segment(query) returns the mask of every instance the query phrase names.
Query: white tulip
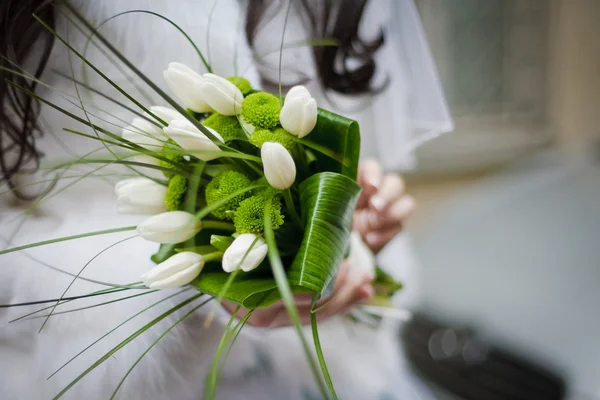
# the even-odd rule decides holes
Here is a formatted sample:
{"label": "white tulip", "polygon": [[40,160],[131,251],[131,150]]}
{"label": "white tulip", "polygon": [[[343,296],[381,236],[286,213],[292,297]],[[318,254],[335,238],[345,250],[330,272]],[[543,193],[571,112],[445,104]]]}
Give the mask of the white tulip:
{"label": "white tulip", "polygon": [[[189,152],[200,151],[212,151],[217,152],[221,151],[217,144],[216,144],[197,128],[189,121],[184,119],[175,119],[168,126],[164,128],[164,132],[173,140],[185,150]],[[209,161],[219,157],[217,154],[204,155],[200,153],[194,155],[203,161]],[[223,138],[213,129],[206,127],[216,138],[222,142],[224,142]]]}
{"label": "white tulip", "polygon": [[268,247],[264,240],[260,237],[250,233],[246,233],[238,236],[223,254],[222,265],[223,270],[229,273],[239,269],[245,272],[253,270],[263,261],[266,256],[268,251]]}
{"label": "white tulip", "polygon": [[265,177],[270,185],[276,189],[285,190],[292,186],[295,180],[296,174],[296,169],[294,161],[292,157],[285,147],[279,143],[273,142],[266,142],[262,145],[261,154]]}
{"label": "white tulip", "polygon": [[147,178],[140,177],[123,180],[118,182],[115,187],[115,193],[117,196],[117,212],[125,214],[156,214],[168,211],[165,202],[165,195],[168,188]]}
{"label": "white tulip", "polygon": [[229,116],[240,114],[241,110],[241,104],[243,100],[243,94],[235,85],[226,79],[214,74],[207,73],[203,75],[203,79],[202,82],[196,85],[197,90],[201,93],[205,101],[216,111],[221,114]]}
{"label": "white tulip", "polygon": [[[174,109],[169,107],[159,106],[153,106],[149,108],[152,113],[164,121],[168,124],[172,121],[176,119],[180,119],[184,118],[179,112]],[[150,118],[154,118],[150,114],[146,113],[144,114]]]}
{"label": "white tulip", "polygon": [[135,117],[131,124],[122,130],[122,137],[127,140],[133,143],[152,151],[159,151],[162,147],[164,143],[160,140],[166,140],[167,138],[161,128],[142,118]]}
{"label": "white tulip", "polygon": [[172,256],[141,276],[143,283],[151,289],[166,289],[178,287],[188,284],[200,274],[205,262],[201,255],[191,252],[182,252]]}
{"label": "white tulip", "polygon": [[167,69],[163,74],[165,80],[178,99],[188,108],[196,112],[207,112],[211,111],[211,107],[204,101],[203,97],[198,90],[198,86],[203,80],[202,76],[183,64],[175,62],[170,62]]}
{"label": "white tulip", "polygon": [[287,95],[283,106],[280,112],[280,123],[284,129],[295,136],[301,138],[309,134],[315,127],[317,120],[317,105],[315,100],[304,86],[296,86],[291,89]]}
{"label": "white tulip", "polygon": [[182,211],[171,211],[152,216],[138,225],[137,230],[138,234],[148,241],[164,244],[175,244],[183,242],[194,237],[201,229],[201,223],[193,214]]}

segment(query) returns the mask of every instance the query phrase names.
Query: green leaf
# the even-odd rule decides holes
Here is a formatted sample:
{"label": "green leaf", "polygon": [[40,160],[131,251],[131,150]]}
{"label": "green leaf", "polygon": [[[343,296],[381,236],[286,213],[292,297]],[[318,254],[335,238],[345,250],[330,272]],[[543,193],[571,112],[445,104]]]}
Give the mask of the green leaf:
{"label": "green leaf", "polygon": [[378,266],[376,266],[375,273],[375,279],[373,283],[375,290],[376,295],[383,297],[388,298],[392,297],[395,293],[403,288],[403,283],[396,281],[393,277]]}
{"label": "green leaf", "polygon": [[359,185],[353,180],[343,175],[328,172],[324,172],[311,176],[300,185],[300,201],[303,215],[305,219],[305,233],[299,250],[288,272],[288,279],[299,286],[321,293],[335,275],[347,248],[355,205],[361,190]]}
{"label": "green leaf", "polygon": [[[302,239],[300,249],[293,259],[286,259],[288,267],[286,269],[287,277],[293,293],[322,293],[336,273],[348,243],[354,206],[360,192],[360,187],[351,179],[343,175],[329,172],[324,172],[312,176],[300,185],[300,201],[305,223],[305,233]],[[260,267],[250,273],[241,273],[233,281],[224,298],[250,309],[268,306],[281,299],[277,285],[269,268],[263,268],[268,265],[266,260]],[[224,273],[218,263],[206,267],[202,274],[191,284],[203,292],[217,297],[230,274]]]}
{"label": "green leaf", "polygon": [[[318,113],[317,124],[311,133],[299,142],[314,150],[314,154],[318,163],[318,171],[324,171],[337,172],[342,174],[355,180],[357,175],[359,157],[360,155],[360,132],[358,122],[319,108]],[[328,154],[323,154],[325,149]]]}

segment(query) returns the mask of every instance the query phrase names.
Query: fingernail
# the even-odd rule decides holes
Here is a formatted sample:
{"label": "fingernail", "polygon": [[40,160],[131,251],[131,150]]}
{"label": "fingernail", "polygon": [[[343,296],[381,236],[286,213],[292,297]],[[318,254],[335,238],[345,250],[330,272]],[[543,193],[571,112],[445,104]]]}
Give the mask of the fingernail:
{"label": "fingernail", "polygon": [[381,211],[386,207],[387,203],[387,201],[382,197],[378,195],[376,195],[371,198],[371,204],[377,211]]}

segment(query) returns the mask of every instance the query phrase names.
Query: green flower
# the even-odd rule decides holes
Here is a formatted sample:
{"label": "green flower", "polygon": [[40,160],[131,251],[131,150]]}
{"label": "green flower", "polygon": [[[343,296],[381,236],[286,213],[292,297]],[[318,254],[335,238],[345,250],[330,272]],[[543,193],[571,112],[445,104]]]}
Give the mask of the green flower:
{"label": "green flower", "polygon": [[217,113],[212,113],[203,123],[205,126],[213,129],[219,133],[223,138],[226,143],[234,139],[239,138],[245,138],[245,134],[243,129],[235,116],[227,116]]}
{"label": "green flower", "polygon": [[[254,195],[242,201],[236,211],[233,220],[237,233],[250,233],[259,234],[264,231],[264,210],[268,197],[260,195]],[[271,223],[273,230],[278,229],[284,222],[284,217],[281,210],[281,201],[279,197],[274,197],[271,204],[270,213]]]}
{"label": "green flower", "polygon": [[[181,154],[174,154],[175,149],[172,147],[180,147],[173,140],[169,139],[163,147],[163,151],[162,152],[164,157],[173,162],[172,163],[164,160],[159,160],[159,166],[163,168],[177,169],[173,163],[177,163],[181,163],[185,161]],[[171,178],[173,175],[173,173],[166,171],[162,171],[163,175],[167,178]]]}
{"label": "green flower", "polygon": [[242,77],[236,76],[232,76],[227,78],[227,80],[234,84],[242,93],[244,96],[248,94],[252,89],[251,83],[246,79]]}
{"label": "green flower", "polygon": [[265,92],[259,92],[247,96],[242,103],[242,115],[246,121],[257,128],[261,128],[270,129],[275,127],[279,122],[279,116],[281,109],[280,100],[275,96]]}
{"label": "green flower", "polygon": [[165,195],[165,203],[169,211],[175,211],[180,210],[187,190],[187,182],[186,178],[180,175],[173,175],[169,181],[167,191]]}
{"label": "green flower", "polygon": [[291,150],[296,144],[295,137],[287,132],[286,130],[281,127],[277,127],[271,130],[265,129],[260,128],[255,130],[250,137],[248,141],[260,149],[265,142],[275,142],[279,143],[284,146],[287,150]]}
{"label": "green flower", "polygon": [[[205,197],[207,205],[210,206],[216,202],[242,189],[251,185],[251,180],[245,175],[239,172],[230,170],[224,171],[215,176],[206,186]],[[235,197],[213,210],[211,214],[220,219],[231,219],[231,215],[230,211],[234,211],[238,207],[240,203],[250,195],[250,191]]]}

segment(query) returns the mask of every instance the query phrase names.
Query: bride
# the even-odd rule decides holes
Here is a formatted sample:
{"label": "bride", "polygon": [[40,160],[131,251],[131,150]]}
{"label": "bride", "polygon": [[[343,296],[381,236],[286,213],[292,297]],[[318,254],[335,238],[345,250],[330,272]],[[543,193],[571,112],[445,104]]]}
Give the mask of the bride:
{"label": "bride", "polygon": [[[156,83],[163,83],[162,73],[169,61],[177,61],[205,73],[191,46],[172,25],[147,13],[127,13],[103,23],[111,17],[128,10],[149,10],[171,19],[190,35],[219,76],[241,75],[268,91],[304,83],[317,99],[319,106],[357,120],[361,125],[363,159],[358,179],[363,189],[354,218],[354,228],[374,254],[385,248],[388,269],[406,268],[407,259],[399,233],[415,204],[397,175],[382,172],[413,167],[411,151],[425,138],[453,129],[412,0],[368,2],[364,0],[320,2],[312,0],[271,1],[257,0],[174,1],[158,0],[78,0],[73,3],[117,47]],[[30,183],[49,179],[38,166],[40,160],[50,164],[74,159],[95,149],[93,141],[73,136],[61,130],[76,124],[59,113],[24,97],[5,82],[11,79],[77,114],[77,108],[65,101],[64,93],[81,96],[83,100],[125,121],[132,117],[126,110],[73,83],[72,76],[119,99],[102,78],[81,63],[30,15],[35,12],[97,67],[149,106],[159,101],[121,71],[70,22],[65,9],[40,0],[4,0],[0,6],[0,48],[2,67],[14,69],[13,61],[51,86],[45,87],[1,70],[0,164],[3,189],[0,198],[0,235],[4,248],[78,233],[137,224],[141,218],[115,214],[112,190],[116,170],[98,172],[82,180],[88,171],[72,167],[40,202],[35,200],[46,186]],[[0,399],[50,399],[115,345],[184,298],[184,294],[159,292],[76,312],[60,312],[100,303],[97,299],[79,300],[76,306],[59,307],[41,331],[42,318],[15,319],[39,309],[41,305],[1,308],[0,365]],[[411,379],[402,362],[395,324],[387,322],[377,329],[346,325],[341,317],[354,305],[372,296],[371,275],[362,258],[352,255],[343,264],[327,306],[320,312],[323,349],[340,399],[400,399],[427,398]],[[0,304],[14,304],[58,298],[70,284],[83,265],[99,254],[67,293],[74,296],[103,289],[95,282],[131,283],[151,267],[152,244],[117,234],[60,243],[1,256]],[[220,381],[218,399],[318,399],[302,350],[281,304],[255,312],[234,346]],[[135,368],[117,394],[122,399],[200,399],[203,384],[231,307],[225,303],[216,322],[204,328],[205,311],[193,313],[159,342]],[[109,398],[127,370],[152,342],[187,310],[182,310],[143,333],[67,391],[65,398]],[[46,378],[79,352],[122,323],[119,327],[50,378]],[[307,39],[335,38],[337,46],[309,47]],[[310,304],[298,295],[297,306],[306,319]],[[124,324],[132,315],[173,294]],[[123,294],[103,297],[101,301],[123,298]]]}

